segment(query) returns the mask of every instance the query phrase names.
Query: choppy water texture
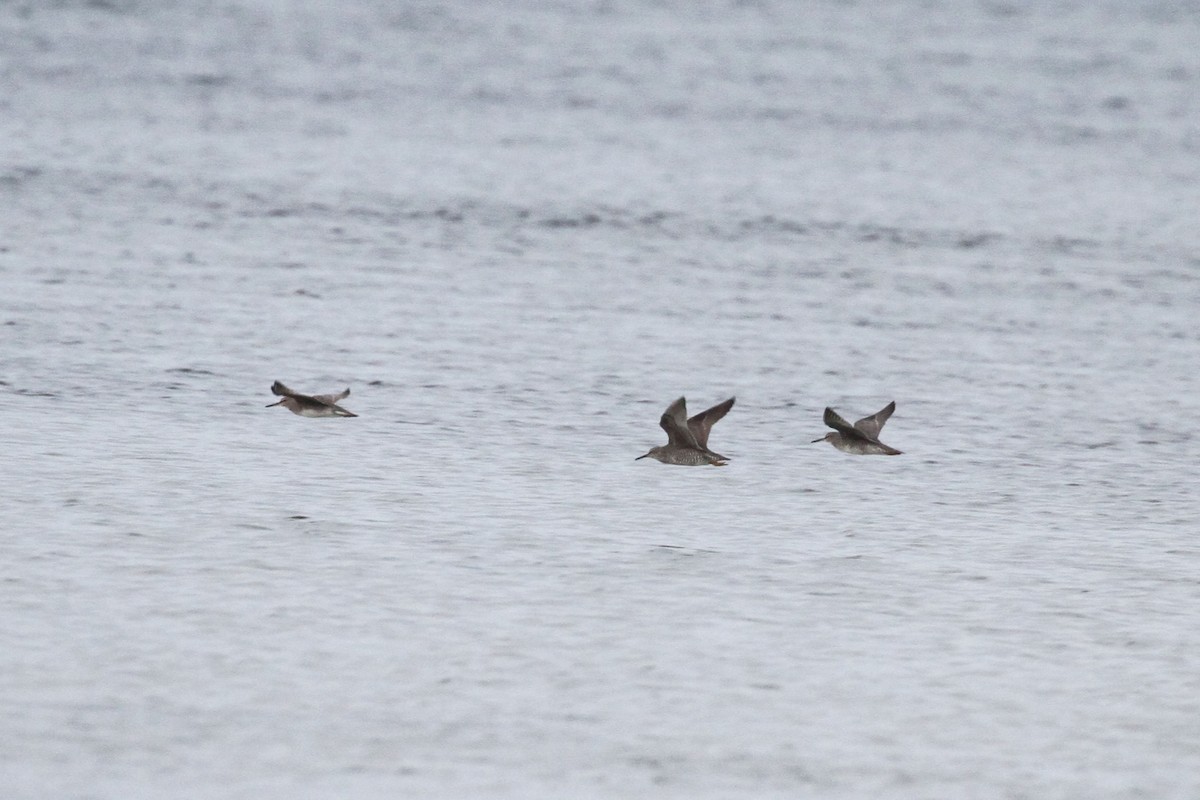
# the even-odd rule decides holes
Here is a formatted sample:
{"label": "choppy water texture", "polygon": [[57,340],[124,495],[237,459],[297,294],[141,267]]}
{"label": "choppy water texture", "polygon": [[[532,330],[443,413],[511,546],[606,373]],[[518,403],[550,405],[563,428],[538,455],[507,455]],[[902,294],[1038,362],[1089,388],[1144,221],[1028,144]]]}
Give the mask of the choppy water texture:
{"label": "choppy water texture", "polygon": [[[1200,417],[1199,10],[1194,3],[532,3],[497,11],[491,4],[107,2],[0,5],[0,281],[0,405],[4,413],[0,594],[0,787],[5,798],[162,797],[1194,798],[1200,794],[1200,599],[1196,420]],[[709,444],[733,460],[724,468],[679,468],[633,458],[665,440],[658,414],[681,393],[696,410],[737,395]],[[827,403],[853,419],[898,401],[883,438],[904,456],[857,459],[816,444]],[[355,419],[307,420],[267,405],[273,379],[312,393],[350,388]]]}

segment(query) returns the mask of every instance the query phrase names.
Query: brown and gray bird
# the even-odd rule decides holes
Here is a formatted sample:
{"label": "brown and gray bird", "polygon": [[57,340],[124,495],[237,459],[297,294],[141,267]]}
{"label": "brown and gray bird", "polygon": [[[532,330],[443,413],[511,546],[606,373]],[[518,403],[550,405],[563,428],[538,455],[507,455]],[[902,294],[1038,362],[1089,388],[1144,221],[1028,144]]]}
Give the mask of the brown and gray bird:
{"label": "brown and gray bird", "polygon": [[847,453],[868,455],[872,454],[889,455],[898,455],[902,452],[879,441],[878,437],[884,425],[896,409],[894,400],[877,413],[859,420],[852,425],[839,415],[831,408],[827,407],[824,412],[824,423],[835,430],[812,442],[828,441],[837,449]]}
{"label": "brown and gray bird", "polygon": [[650,457],[663,463],[679,465],[725,465],[729,459],[708,449],[707,443],[712,426],[727,414],[736,401],[733,397],[688,419],[685,398],[680,397],[670,405],[660,418],[660,425],[667,434],[669,440],[667,445],[652,447],[649,452],[635,460]]}
{"label": "brown and gray bird", "polygon": [[357,415],[341,407],[336,403],[351,394],[349,388],[337,394],[323,395],[306,395],[295,392],[279,381],[275,381],[271,387],[271,391],[282,398],[275,403],[270,404],[265,407],[272,407],[282,405],[295,414],[307,417],[356,417]]}

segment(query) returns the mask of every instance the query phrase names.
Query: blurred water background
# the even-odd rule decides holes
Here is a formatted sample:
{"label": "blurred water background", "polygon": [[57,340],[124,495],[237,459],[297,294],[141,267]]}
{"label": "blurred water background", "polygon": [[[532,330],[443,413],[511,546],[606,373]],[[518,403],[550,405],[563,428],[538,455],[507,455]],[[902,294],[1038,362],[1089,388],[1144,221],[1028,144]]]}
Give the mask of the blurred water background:
{"label": "blurred water background", "polygon": [[[458,3],[69,1],[0,4],[0,405],[5,423],[0,508],[0,789],[6,798],[610,797],[1193,798],[1200,794],[1200,593],[1197,483],[1200,313],[1200,9],[1195,2],[600,2]],[[710,440],[730,466],[688,469],[633,459],[664,440],[658,414],[682,393],[694,412],[734,394],[739,399]],[[855,419],[895,399],[899,408],[881,437],[905,455],[863,459],[815,443],[826,404]],[[308,420],[266,406],[273,379],[312,393],[350,388],[355,419]]]}

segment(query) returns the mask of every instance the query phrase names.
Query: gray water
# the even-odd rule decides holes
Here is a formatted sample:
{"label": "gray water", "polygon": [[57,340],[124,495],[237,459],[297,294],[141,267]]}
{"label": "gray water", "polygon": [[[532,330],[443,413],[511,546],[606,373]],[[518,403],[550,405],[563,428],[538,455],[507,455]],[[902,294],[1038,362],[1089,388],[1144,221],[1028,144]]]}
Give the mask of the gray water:
{"label": "gray water", "polygon": [[[439,4],[95,1],[0,5],[0,405],[5,423],[0,509],[0,792],[5,798],[648,797],[709,798],[1192,798],[1200,796],[1200,596],[1197,481],[1200,344],[1200,91],[1200,9],[1193,3],[559,3]],[[734,394],[738,404],[711,434],[729,467],[687,469],[634,458],[666,440],[657,417],[682,393],[695,412]],[[818,443],[826,404],[855,419],[895,399],[899,408],[881,437],[905,455],[855,458]],[[276,378],[303,392],[351,390],[352,419],[306,420],[267,405]]]}

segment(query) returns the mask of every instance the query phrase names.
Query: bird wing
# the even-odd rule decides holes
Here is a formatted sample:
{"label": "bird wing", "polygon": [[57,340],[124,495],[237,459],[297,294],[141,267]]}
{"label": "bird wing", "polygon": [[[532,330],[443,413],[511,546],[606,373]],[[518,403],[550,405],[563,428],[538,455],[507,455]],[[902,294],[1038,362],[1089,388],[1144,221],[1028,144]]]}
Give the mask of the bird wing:
{"label": "bird wing", "polygon": [[689,428],[686,413],[686,402],[684,397],[680,397],[670,405],[660,418],[660,425],[667,434],[670,446],[678,446],[700,448],[695,437]]}
{"label": "bird wing", "polygon": [[872,439],[877,439],[883,427],[895,410],[895,402],[893,401],[878,412],[870,416],[861,419],[854,423],[854,427]]}
{"label": "bird wing", "polygon": [[711,429],[715,423],[724,417],[733,406],[736,398],[732,397],[727,400],[699,413],[688,420],[687,425],[699,447],[706,448]]}
{"label": "bird wing", "polygon": [[338,394],[318,395],[314,395],[313,398],[329,405],[334,405],[339,401],[350,395],[350,389],[348,388]]}
{"label": "bird wing", "polygon": [[873,438],[867,436],[864,432],[856,428],[838,414],[830,407],[826,407],[823,418],[826,425],[834,429],[843,435],[850,438],[860,440]]}
{"label": "bird wing", "polygon": [[288,397],[303,397],[292,390],[281,382],[277,380],[271,385],[271,392],[277,396]]}

